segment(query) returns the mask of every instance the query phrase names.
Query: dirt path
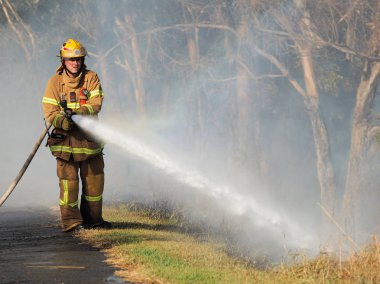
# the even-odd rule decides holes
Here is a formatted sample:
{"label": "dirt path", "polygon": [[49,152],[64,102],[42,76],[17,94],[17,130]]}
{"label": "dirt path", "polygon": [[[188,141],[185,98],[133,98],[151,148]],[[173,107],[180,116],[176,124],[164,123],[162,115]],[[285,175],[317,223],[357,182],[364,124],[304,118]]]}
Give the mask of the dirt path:
{"label": "dirt path", "polygon": [[104,255],[99,251],[86,244],[81,244],[79,240],[71,236],[71,234],[61,232],[58,226],[58,216],[57,211],[47,209],[30,209],[8,208],[0,208],[0,283],[126,283],[114,275],[114,268],[106,265]]}

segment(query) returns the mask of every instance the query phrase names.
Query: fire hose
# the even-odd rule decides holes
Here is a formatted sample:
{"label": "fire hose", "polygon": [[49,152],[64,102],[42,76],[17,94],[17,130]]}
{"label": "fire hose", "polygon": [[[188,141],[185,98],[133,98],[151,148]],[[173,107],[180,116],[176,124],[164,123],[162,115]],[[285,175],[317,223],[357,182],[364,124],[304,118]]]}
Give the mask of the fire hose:
{"label": "fire hose", "polygon": [[[39,148],[39,147],[47,134],[49,136],[49,138],[54,136],[55,135],[61,139],[62,138],[59,134],[55,134],[53,129],[52,134],[49,134],[49,128],[50,130],[52,124],[47,125],[45,122],[45,128],[40,135],[40,136],[33,148],[32,151],[28,157],[20,171],[16,177],[3,195],[0,199],[0,208],[13,191],[24,174],[35,155]],[[70,119],[71,119],[72,115],[77,114],[71,110],[73,109],[67,107],[67,101],[63,99],[60,103],[62,110],[63,108],[62,114],[66,117]]]}
{"label": "fire hose", "polygon": [[23,166],[18,174],[10,185],[7,190],[0,199],[0,208],[13,191],[24,174],[35,155],[39,148],[39,147],[47,134],[51,126],[51,123],[50,125],[46,125],[46,126],[40,135],[39,139],[37,141],[28,157],[23,165]]}

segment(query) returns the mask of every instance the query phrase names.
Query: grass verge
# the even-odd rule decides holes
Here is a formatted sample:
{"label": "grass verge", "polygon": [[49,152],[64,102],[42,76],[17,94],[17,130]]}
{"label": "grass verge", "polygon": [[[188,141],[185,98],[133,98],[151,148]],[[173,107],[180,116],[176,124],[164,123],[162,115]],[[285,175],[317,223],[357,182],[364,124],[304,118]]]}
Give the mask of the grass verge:
{"label": "grass verge", "polygon": [[345,261],[323,254],[316,258],[311,260],[301,256],[293,263],[282,264],[264,269],[260,269],[250,266],[248,262],[231,257],[227,252],[226,244],[211,238],[201,239],[191,234],[183,233],[180,226],[172,218],[152,218],[150,213],[143,210],[134,211],[128,205],[118,205],[104,208],[104,217],[115,225],[113,230],[86,230],[77,235],[82,239],[103,250],[107,257],[107,261],[119,270],[115,273],[126,280],[137,283],[380,283],[380,243],[376,240],[361,251]]}

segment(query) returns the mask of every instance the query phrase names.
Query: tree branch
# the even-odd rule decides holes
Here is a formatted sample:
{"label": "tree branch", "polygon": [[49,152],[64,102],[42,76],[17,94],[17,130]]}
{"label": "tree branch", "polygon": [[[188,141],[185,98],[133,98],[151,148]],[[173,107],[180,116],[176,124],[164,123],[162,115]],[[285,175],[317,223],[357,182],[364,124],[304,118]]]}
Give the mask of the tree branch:
{"label": "tree branch", "polygon": [[114,50],[120,46],[124,42],[132,40],[135,37],[147,35],[164,32],[170,30],[182,30],[190,28],[194,29],[195,28],[205,28],[222,30],[227,31],[231,33],[237,37],[237,35],[236,31],[232,28],[228,26],[209,23],[195,23],[193,24],[179,24],[168,26],[159,27],[129,35],[129,36],[123,39],[105,52],[103,56],[100,57],[100,59],[104,59],[106,57]]}
{"label": "tree branch", "polygon": [[296,89],[297,92],[304,97],[308,97],[305,91],[301,86],[289,73],[288,69],[274,56],[262,50],[256,46],[254,46],[255,51],[266,58],[282,72],[283,76],[287,77],[292,86]]}
{"label": "tree branch", "polygon": [[[4,13],[7,19],[8,23],[11,28],[15,33],[25,54],[28,61],[32,60],[31,59],[31,55],[23,39],[22,33],[18,30],[10,16],[8,9],[12,10],[9,7],[10,3],[6,0],[0,0],[0,3],[2,7]],[[6,4],[8,7],[8,8],[5,6]],[[5,5],[4,3],[5,1]]]}
{"label": "tree branch", "polygon": [[[12,30],[15,32],[24,51],[28,61],[32,61],[31,60],[34,55],[35,47],[35,41],[33,33],[31,29],[28,25],[26,25],[22,19],[14,9],[10,2],[7,0],[0,0],[1,5],[8,22]],[[16,26],[9,13],[9,11],[11,12],[14,18],[21,26],[22,27],[29,38],[30,39],[31,49],[29,49],[25,43],[23,32],[19,30]]]}

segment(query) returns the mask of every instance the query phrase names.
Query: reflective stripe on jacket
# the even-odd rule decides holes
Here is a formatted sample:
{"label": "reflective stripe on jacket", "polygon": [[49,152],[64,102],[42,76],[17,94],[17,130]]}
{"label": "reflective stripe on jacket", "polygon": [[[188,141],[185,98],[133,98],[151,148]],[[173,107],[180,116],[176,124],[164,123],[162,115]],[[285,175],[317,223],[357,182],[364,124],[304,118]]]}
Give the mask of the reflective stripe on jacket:
{"label": "reflective stripe on jacket", "polygon": [[[42,100],[43,109],[46,120],[56,128],[56,133],[61,133],[67,135],[64,140],[56,144],[50,146],[50,150],[54,156],[68,161],[72,155],[74,161],[83,161],[93,156],[101,154],[103,149],[103,145],[93,137],[83,131],[75,124],[71,130],[67,132],[60,128],[64,117],[62,113],[63,109],[60,105],[61,100],[66,99],[68,108],[74,110],[79,110],[86,115],[90,115],[96,117],[101,109],[103,98],[103,93],[99,79],[96,73],[90,70],[84,69],[79,77],[75,78],[70,78],[66,75],[65,71],[56,73],[48,82],[46,88],[44,96]],[[80,105],[79,95],[80,89],[86,89],[89,93],[85,104]]]}

